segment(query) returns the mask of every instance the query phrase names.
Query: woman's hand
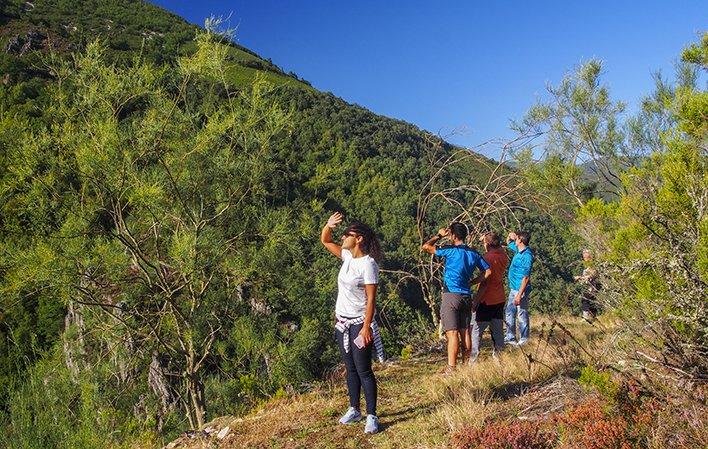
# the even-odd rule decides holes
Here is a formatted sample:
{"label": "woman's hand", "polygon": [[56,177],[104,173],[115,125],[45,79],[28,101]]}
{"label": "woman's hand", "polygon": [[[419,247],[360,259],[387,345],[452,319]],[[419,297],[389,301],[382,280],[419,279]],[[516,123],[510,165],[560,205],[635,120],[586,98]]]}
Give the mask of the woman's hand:
{"label": "woman's hand", "polygon": [[329,252],[341,259],[342,257],[342,250],[341,246],[334,242],[332,238],[332,229],[342,222],[343,217],[341,213],[336,212],[330,216],[326,224],[323,228],[321,232],[321,236],[320,240],[321,242]]}
{"label": "woman's hand", "polygon": [[364,346],[368,346],[368,344],[372,341],[371,330],[370,326],[363,326],[361,330],[358,335],[361,336],[364,342]]}
{"label": "woman's hand", "polygon": [[338,224],[342,222],[343,218],[343,215],[339,212],[335,212],[335,213],[331,215],[327,221],[326,226],[330,228],[335,228]]}

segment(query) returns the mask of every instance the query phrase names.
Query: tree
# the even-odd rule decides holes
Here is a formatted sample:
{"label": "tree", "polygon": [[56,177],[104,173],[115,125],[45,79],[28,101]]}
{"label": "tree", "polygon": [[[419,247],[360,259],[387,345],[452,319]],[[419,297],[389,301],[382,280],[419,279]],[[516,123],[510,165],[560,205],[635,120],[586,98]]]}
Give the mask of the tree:
{"label": "tree", "polygon": [[[547,86],[550,100],[538,102],[521,121],[512,124],[512,128],[522,136],[534,135],[543,136],[540,144],[532,142],[517,153],[517,163],[520,170],[526,172],[535,189],[550,192],[561,192],[552,199],[559,203],[571,203],[581,207],[595,191],[601,194],[613,194],[622,189],[620,173],[633,162],[631,156],[624,153],[624,134],[618,119],[625,107],[621,102],[613,102],[610,98],[609,89],[601,83],[602,61],[592,60],[582,65],[573,73],[565,77],[557,87]],[[535,150],[541,145],[540,162],[535,162]]]}
{"label": "tree", "polygon": [[504,144],[499,160],[492,161],[468,149],[460,148],[451,148],[441,139],[429,136],[426,157],[426,172],[431,174],[419,191],[416,212],[416,230],[417,244],[415,262],[405,269],[389,272],[397,277],[399,283],[410,280],[418,284],[423,298],[429,309],[432,321],[436,327],[440,324],[438,313],[442,265],[435,258],[420,252],[419,248],[428,239],[431,232],[454,221],[466,223],[470,231],[468,239],[471,246],[476,247],[479,234],[493,230],[506,230],[519,224],[518,217],[535,203],[535,196],[526,187],[518,171],[511,169],[507,164],[506,156],[514,145],[527,141],[528,136]]}
{"label": "tree", "polygon": [[[236,92],[225,80],[225,60],[228,49],[214,33],[206,32],[197,36],[198,51],[180,60],[173,72],[136,59],[130,68],[106,64],[103,47],[95,42],[70,62],[58,62],[54,71],[57,81],[52,90],[50,119],[45,129],[27,134],[23,145],[13,148],[3,191],[14,193],[15,201],[5,206],[5,213],[21,222],[31,204],[39,214],[52,214],[53,229],[35,234],[20,251],[9,249],[14,255],[6,276],[6,286],[17,294],[34,288],[49,289],[75,312],[64,337],[70,350],[66,352],[67,363],[78,371],[88,366],[86,359],[102,360],[104,352],[112,355],[114,376],[123,383],[147,370],[144,360],[165,360],[149,368],[163,371],[159,375],[178,379],[175,394],[192,428],[203,426],[206,407],[203,373],[218,334],[228,321],[244,311],[243,288],[253,271],[252,247],[279,237],[277,233],[265,234],[260,224],[274,215],[265,202],[274,172],[270,147],[273,139],[289,130],[290,116],[270,98],[270,88],[261,80],[248,89]],[[28,280],[22,277],[29,269],[36,274]]]}
{"label": "tree", "polygon": [[[624,189],[617,203],[606,203],[597,199],[588,202],[578,212],[588,243],[595,246],[601,256],[605,302],[623,314],[632,345],[625,355],[633,363],[625,366],[638,367],[663,383],[665,378],[694,382],[704,381],[708,375],[708,313],[705,299],[708,295],[708,151],[706,144],[708,133],[708,92],[698,89],[691,83],[684,83],[675,88],[666,102],[672,125],[665,131],[660,127],[652,131],[661,137],[661,144],[637,167],[631,169],[622,177]],[[708,38],[707,33],[699,45],[694,44],[685,51],[683,57],[685,62],[695,64],[705,74],[707,70]]]}

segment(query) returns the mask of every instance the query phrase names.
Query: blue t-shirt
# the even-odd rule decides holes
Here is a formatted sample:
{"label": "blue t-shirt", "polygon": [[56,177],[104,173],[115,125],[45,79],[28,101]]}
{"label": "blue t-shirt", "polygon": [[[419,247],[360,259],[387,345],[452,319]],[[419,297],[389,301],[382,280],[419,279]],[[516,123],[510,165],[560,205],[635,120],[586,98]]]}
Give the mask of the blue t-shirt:
{"label": "blue t-shirt", "polygon": [[490,268],[489,264],[474,250],[465,245],[459,245],[455,246],[447,246],[436,249],[435,256],[445,258],[445,263],[444,282],[449,292],[464,294],[471,294],[469,283],[475,268],[476,267],[484,271]]}
{"label": "blue t-shirt", "polygon": [[524,293],[527,293],[531,291],[530,275],[533,264],[534,258],[533,254],[530,248],[526,247],[523,251],[519,251],[515,242],[510,242],[507,247],[515,253],[511,261],[508,272],[509,285],[510,289],[516,291],[520,290],[523,277],[529,277],[529,282]]}

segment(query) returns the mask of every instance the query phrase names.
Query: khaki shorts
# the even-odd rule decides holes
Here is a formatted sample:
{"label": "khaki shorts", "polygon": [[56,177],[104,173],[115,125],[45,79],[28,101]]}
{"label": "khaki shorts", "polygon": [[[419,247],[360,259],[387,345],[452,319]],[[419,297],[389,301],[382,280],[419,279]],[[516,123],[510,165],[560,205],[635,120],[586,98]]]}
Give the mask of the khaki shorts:
{"label": "khaki shorts", "polygon": [[470,295],[448,292],[444,292],[442,296],[442,301],[440,309],[440,315],[443,328],[444,331],[457,330],[465,330],[470,326],[471,314]]}

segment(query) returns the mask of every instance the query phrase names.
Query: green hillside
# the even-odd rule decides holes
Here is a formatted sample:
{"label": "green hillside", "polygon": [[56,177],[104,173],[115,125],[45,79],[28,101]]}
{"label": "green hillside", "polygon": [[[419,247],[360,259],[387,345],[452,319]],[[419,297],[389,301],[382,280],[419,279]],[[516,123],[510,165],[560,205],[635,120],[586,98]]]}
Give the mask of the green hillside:
{"label": "green hillside", "polygon": [[[18,0],[4,2],[1,21],[0,45],[11,53],[17,54],[23,52],[23,46],[29,45],[24,51],[39,50],[46,52],[53,50],[63,51],[80,49],[88,42],[98,38],[104,41],[116,59],[130,59],[139,52],[156,62],[172,62],[178,55],[194,52],[194,37],[198,28],[175,15],[144,1],[66,1],[56,0],[29,2]],[[257,72],[265,73],[268,80],[277,84],[288,84],[306,87],[307,83],[296,79],[293,75],[286,74],[277,66],[238,44],[230,43],[229,59],[233,64],[233,76],[235,81],[245,84],[253,80]],[[11,40],[14,45],[7,47]]]}

